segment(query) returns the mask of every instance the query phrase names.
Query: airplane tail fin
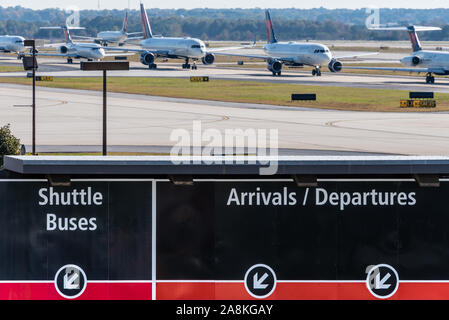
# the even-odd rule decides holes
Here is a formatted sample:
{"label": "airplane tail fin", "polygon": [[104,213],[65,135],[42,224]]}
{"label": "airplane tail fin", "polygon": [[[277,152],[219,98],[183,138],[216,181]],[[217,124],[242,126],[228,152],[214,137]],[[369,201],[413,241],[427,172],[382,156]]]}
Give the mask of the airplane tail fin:
{"label": "airplane tail fin", "polygon": [[141,14],[143,31],[143,38],[146,39],[151,38],[153,37],[151,27],[145,7],[143,3],[141,3],[140,6],[141,10]]}
{"label": "airplane tail fin", "polygon": [[71,27],[66,24],[66,25],[58,27],[42,27],[39,29],[48,30],[61,30],[61,28],[64,32],[65,38],[65,42],[68,43],[73,43],[72,38],[70,32],[70,30],[85,30],[85,28],[83,27]]}
{"label": "airplane tail fin", "polygon": [[123,23],[122,31],[125,33],[127,32],[128,18],[128,11],[126,11],[125,17]]}
{"label": "airplane tail fin", "polygon": [[64,30],[65,38],[65,42],[68,43],[73,43],[73,41],[71,37],[70,30],[68,26],[66,26],[62,29]]}
{"label": "airplane tail fin", "polygon": [[421,46],[419,38],[416,32],[416,30],[414,26],[410,26],[406,28],[408,29],[408,31],[412,46],[413,52],[416,52],[422,50],[422,46]]}
{"label": "airplane tail fin", "polygon": [[369,30],[377,30],[398,31],[403,30],[408,31],[410,38],[412,46],[413,52],[416,52],[422,50],[422,47],[418,37],[417,32],[422,31],[435,31],[442,30],[442,29],[438,27],[416,26],[410,25],[412,26],[402,27],[377,27],[369,28]]}
{"label": "airplane tail fin", "polygon": [[276,43],[277,41],[276,37],[274,32],[273,25],[271,18],[270,13],[267,9],[265,13],[266,15],[266,20],[267,38],[267,42],[270,43]]}

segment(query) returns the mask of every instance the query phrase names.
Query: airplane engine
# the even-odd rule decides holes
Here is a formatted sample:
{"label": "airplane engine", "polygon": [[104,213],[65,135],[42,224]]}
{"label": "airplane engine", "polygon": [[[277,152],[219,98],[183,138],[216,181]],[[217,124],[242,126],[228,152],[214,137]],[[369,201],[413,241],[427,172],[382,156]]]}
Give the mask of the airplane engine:
{"label": "airplane engine", "polygon": [[140,58],[141,63],[145,65],[149,65],[153,64],[155,60],[155,55],[150,52],[145,52],[144,54],[143,52]]}
{"label": "airplane engine", "polygon": [[267,67],[268,70],[274,73],[280,73],[282,70],[282,63],[280,61],[276,60],[272,60],[268,62]]}
{"label": "airplane engine", "polygon": [[415,56],[412,58],[412,64],[415,66],[421,63],[421,59],[419,57]]}
{"label": "airplane engine", "polygon": [[213,54],[209,53],[205,55],[202,59],[202,63],[206,65],[210,65],[214,63],[215,59],[215,56]]}
{"label": "airplane engine", "polygon": [[328,66],[329,70],[332,72],[339,72],[342,70],[342,66],[343,67],[341,62],[335,59],[332,59]]}
{"label": "airplane engine", "polygon": [[62,54],[64,54],[68,53],[68,48],[65,46],[61,46],[58,48],[58,52]]}

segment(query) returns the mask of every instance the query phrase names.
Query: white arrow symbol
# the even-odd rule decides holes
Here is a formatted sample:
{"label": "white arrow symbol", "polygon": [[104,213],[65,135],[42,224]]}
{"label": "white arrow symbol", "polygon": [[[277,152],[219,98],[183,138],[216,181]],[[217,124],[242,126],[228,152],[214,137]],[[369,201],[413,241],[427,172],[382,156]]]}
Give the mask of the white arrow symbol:
{"label": "white arrow symbol", "polygon": [[258,273],[256,273],[253,278],[253,285],[254,289],[266,289],[268,286],[268,284],[263,284],[263,282],[267,279],[269,275],[266,273],[259,279]]}
{"label": "white arrow symbol", "polygon": [[385,283],[390,277],[391,276],[390,273],[387,273],[380,281],[380,272],[376,274],[375,281],[375,289],[388,289],[391,285],[392,284],[388,284],[386,285]]}
{"label": "white arrow symbol", "polygon": [[75,284],[74,284],[78,277],[79,277],[78,273],[75,273],[74,275],[69,278],[68,279],[68,274],[65,274],[64,277],[64,289],[68,289],[71,290],[75,289],[79,289],[79,285]]}

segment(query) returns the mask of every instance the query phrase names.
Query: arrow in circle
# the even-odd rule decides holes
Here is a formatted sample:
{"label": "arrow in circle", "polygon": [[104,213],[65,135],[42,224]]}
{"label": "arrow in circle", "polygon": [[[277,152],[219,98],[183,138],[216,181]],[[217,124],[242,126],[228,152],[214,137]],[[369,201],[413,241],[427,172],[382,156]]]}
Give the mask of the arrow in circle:
{"label": "arrow in circle", "polygon": [[375,289],[387,289],[392,285],[390,284],[385,284],[385,283],[391,276],[390,272],[389,274],[388,272],[380,281],[380,272],[376,274],[375,281]]}
{"label": "arrow in circle", "polygon": [[253,278],[253,284],[254,289],[266,289],[268,286],[268,284],[264,284],[263,282],[267,279],[269,275],[266,272],[259,280],[259,275],[260,274],[256,273]]}
{"label": "arrow in circle", "polygon": [[79,285],[75,284],[74,284],[78,277],[79,277],[78,273],[75,273],[74,275],[69,278],[68,279],[68,274],[65,274],[64,277],[64,289],[68,289],[71,290],[75,289],[79,289]]}

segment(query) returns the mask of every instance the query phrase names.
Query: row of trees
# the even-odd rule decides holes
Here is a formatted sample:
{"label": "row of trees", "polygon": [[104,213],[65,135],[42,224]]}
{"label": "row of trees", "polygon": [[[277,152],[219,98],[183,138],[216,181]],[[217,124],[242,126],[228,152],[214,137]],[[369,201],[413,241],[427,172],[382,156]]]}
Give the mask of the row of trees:
{"label": "row of trees", "polygon": [[[196,9],[194,10],[148,10],[154,14],[150,17],[153,33],[169,36],[188,36],[200,38],[204,40],[223,40],[252,41],[255,35],[259,40],[264,40],[266,35],[263,9]],[[362,10],[355,10],[341,9],[337,10],[321,9],[302,10],[294,9],[273,10],[272,15],[276,32],[280,40],[305,40],[309,39],[326,40],[408,40],[406,32],[379,32],[367,30],[361,17],[359,24],[340,21],[351,15],[355,17],[367,14]],[[51,9],[35,11],[18,7],[5,9],[0,7],[0,34],[11,34],[39,38],[62,38],[62,31],[39,30],[40,26],[60,25],[64,24],[67,14],[60,10]],[[100,31],[109,30],[117,30],[121,29],[124,11],[114,10],[105,12],[91,11],[81,11],[81,25],[86,27],[86,31],[76,31],[77,35],[93,36]],[[449,24],[430,23],[443,27],[442,31],[424,33],[419,36],[424,40],[449,40]],[[136,11],[132,11],[129,22],[129,32],[135,32],[141,31],[140,17]],[[434,12],[430,10],[386,9],[387,13],[404,10],[411,16],[419,12]],[[449,10],[442,10],[438,15],[431,15],[435,20],[447,15],[449,23]],[[247,17],[240,17],[243,12],[249,12]],[[47,13],[51,19],[41,20]],[[196,16],[201,12],[210,12],[201,16]],[[29,21],[22,20],[27,16],[32,17]],[[341,17],[333,11],[342,12]],[[15,18],[11,19],[12,12],[15,13]],[[305,18],[296,17],[295,12],[297,16],[305,15]],[[9,19],[3,19],[7,15]],[[403,18],[408,16],[404,13]]]}
{"label": "row of trees", "polygon": [[[270,9],[274,17],[280,20],[300,20],[319,21],[330,20],[342,22],[346,24],[350,24],[363,25],[367,15],[366,9],[328,9],[322,8],[306,9],[289,8],[279,9]],[[264,13],[264,9],[259,8],[247,9],[219,9],[201,8],[188,10],[186,9],[162,9],[146,8],[151,17],[169,17],[173,16],[184,17],[236,20],[240,19],[257,20],[263,19]],[[395,9],[383,8],[380,10],[382,23],[401,22],[405,22],[418,24],[427,23],[438,23],[439,25],[449,23],[449,8],[433,9],[407,9],[399,8]],[[46,22],[51,21],[55,23],[60,23],[67,14],[61,9],[51,9],[37,10],[27,9],[19,6],[3,8],[0,4],[0,21],[9,20],[37,22]],[[80,13],[82,17],[90,20],[98,16],[123,17],[125,10],[82,10]],[[134,8],[129,12],[132,19],[138,19],[139,15],[138,8]]]}

